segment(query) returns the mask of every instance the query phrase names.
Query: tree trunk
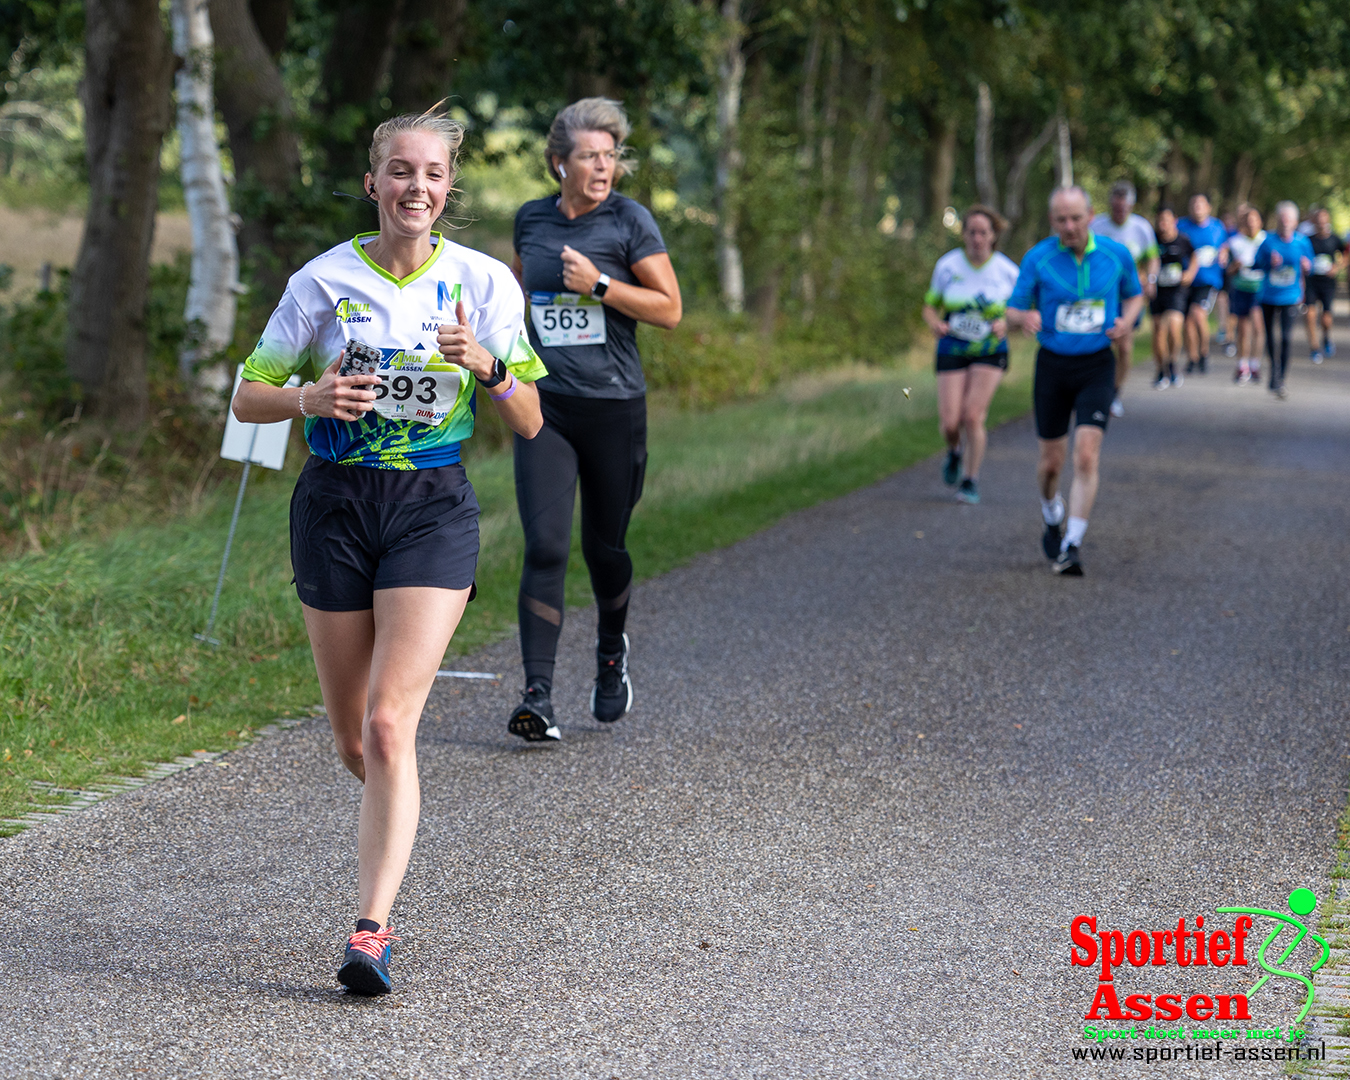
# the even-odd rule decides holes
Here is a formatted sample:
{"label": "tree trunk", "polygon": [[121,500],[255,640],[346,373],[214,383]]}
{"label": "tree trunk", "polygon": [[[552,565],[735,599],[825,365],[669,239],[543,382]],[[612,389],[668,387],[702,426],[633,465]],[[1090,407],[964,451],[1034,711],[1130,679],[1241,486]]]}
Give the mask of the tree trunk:
{"label": "tree trunk", "polygon": [[1058,144],[1057,165],[1057,187],[1062,188],[1072,187],[1074,183],[1074,178],[1070,129],[1066,117],[1061,113],[1057,119]]}
{"label": "tree trunk", "polygon": [[981,82],[978,87],[977,96],[975,151],[975,176],[978,195],[981,202],[991,207],[998,207],[998,191],[993,164],[993,106],[991,93],[987,83]]}
{"label": "tree trunk", "polygon": [[1009,222],[1009,233],[1013,231],[1023,216],[1025,189],[1030,170],[1036,159],[1058,130],[1058,116],[1052,116],[1040,132],[1017,156],[1007,175],[1005,186],[1006,192],[1004,216]]}
{"label": "tree trunk", "polygon": [[255,280],[264,288],[263,308],[280,295],[299,255],[278,237],[278,230],[293,214],[293,190],[300,181],[300,154],[289,97],[278,68],[269,55],[251,15],[246,0],[211,0],[210,18],[217,46],[216,93],[228,131],[236,178],[236,196],[243,222],[239,232],[240,255],[253,265]]}
{"label": "tree trunk", "polygon": [[400,22],[394,36],[394,47],[391,65],[390,110],[394,114],[423,112],[447,96],[455,76],[467,0],[404,0]]}
{"label": "tree trunk", "polygon": [[249,8],[260,35],[269,54],[276,60],[285,49],[287,32],[292,10],[292,0],[249,0]]}
{"label": "tree trunk", "polygon": [[823,38],[821,21],[817,18],[813,23],[807,49],[804,75],[798,101],[798,126],[799,138],[797,158],[799,195],[804,212],[802,228],[797,241],[802,261],[800,288],[802,300],[801,317],[808,322],[814,317],[815,283],[810,261],[813,245],[813,219],[811,211],[816,187],[811,174],[815,155],[816,97],[821,58]]}
{"label": "tree trunk", "polygon": [[946,207],[950,205],[954,181],[958,132],[955,122],[948,116],[936,114],[928,128],[928,148],[926,152],[926,179],[927,195],[925,208],[930,220],[940,220]]}
{"label": "tree trunk", "polygon": [[86,0],[85,8],[85,73],[81,86],[90,190],[85,229],[71,282],[66,368],[84,392],[86,412],[132,427],[144,421],[148,406],[145,315],[150,253],[157,202],[161,143],[170,125],[173,55],[156,0]]}
{"label": "tree trunk", "polygon": [[736,203],[736,185],[743,162],[739,141],[739,119],[745,68],[744,44],[745,28],[741,21],[740,0],[723,0],[721,7],[725,38],[718,62],[717,116],[718,145],[716,173],[716,202],[719,220],[717,251],[722,302],[729,312],[737,315],[743,310],[745,297],[742,257],[738,239],[739,218]]}
{"label": "tree trunk", "polygon": [[836,191],[834,172],[835,156],[835,138],[838,133],[844,46],[842,36],[837,32],[830,36],[830,62],[825,84],[819,151],[820,180],[823,194],[819,218],[826,225],[833,216]]}
{"label": "tree trunk", "polygon": [[1255,178],[1255,164],[1253,156],[1250,151],[1244,151],[1238,157],[1234,166],[1235,206],[1240,206],[1250,200]]}
{"label": "tree trunk", "polygon": [[213,39],[206,0],[173,0],[171,8],[174,50],[181,64],[177,73],[178,125],[182,149],[181,177],[193,236],[191,277],[184,314],[188,330],[179,358],[181,381],[201,405],[218,406],[224,402],[219,395],[231,385],[230,374],[222,361],[202,369],[198,365],[212,360],[231,343],[234,332],[238,278],[238,254],[215,134],[212,85]]}
{"label": "tree trunk", "polygon": [[862,227],[873,203],[874,189],[870,182],[873,177],[873,149],[882,142],[884,99],[884,60],[880,57],[871,65],[868,82],[869,88],[862,123],[857,130],[850,154],[849,183],[852,204],[850,218],[854,229]]}
{"label": "tree trunk", "polygon": [[[1194,183],[1195,191],[1204,193],[1213,200],[1214,174],[1213,162],[1214,154],[1214,140],[1210,137],[1206,137],[1202,142],[1201,156],[1197,164]],[[1219,201],[1215,200],[1215,207],[1217,213],[1220,208]]]}

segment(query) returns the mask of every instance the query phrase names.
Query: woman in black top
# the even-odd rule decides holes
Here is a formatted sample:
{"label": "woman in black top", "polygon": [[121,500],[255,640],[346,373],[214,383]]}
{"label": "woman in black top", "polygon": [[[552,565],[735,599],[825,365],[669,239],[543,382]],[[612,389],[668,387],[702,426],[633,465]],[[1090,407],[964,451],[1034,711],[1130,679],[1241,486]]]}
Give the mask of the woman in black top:
{"label": "woman in black top", "polygon": [[581,487],[581,543],[598,609],[597,674],[590,701],[593,716],[608,723],[619,719],[632,707],[632,689],[627,672],[629,644],[624,630],[633,570],[624,542],[630,516],[641,494],[646,463],[645,383],[636,344],[637,321],[672,329],[683,315],[679,285],[657,225],[647,208],[612,191],[613,182],[627,171],[623,157],[629,124],[618,102],[588,97],[568,106],[554,119],[547,142],[546,167],[560,185],[559,194],[525,204],[515,218],[513,268],[530,302],[529,335],[550,374],[538,383],[545,428],[532,440],[514,439],[517,502],[525,535],[525,553],[518,607],[526,689],[508,724],[510,732],[529,741],[560,739],[550,699],[556,650],[564,613],[564,588],[576,487]]}

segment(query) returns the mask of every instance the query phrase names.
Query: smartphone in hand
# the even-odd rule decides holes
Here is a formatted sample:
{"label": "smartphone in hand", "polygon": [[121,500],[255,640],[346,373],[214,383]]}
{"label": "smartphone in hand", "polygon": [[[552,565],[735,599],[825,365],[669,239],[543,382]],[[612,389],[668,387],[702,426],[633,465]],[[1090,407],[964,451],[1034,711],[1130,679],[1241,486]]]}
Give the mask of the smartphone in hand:
{"label": "smartphone in hand", "polygon": [[340,376],[375,374],[382,361],[382,354],[380,350],[357,339],[353,339],[346,344],[343,360],[338,372]]}

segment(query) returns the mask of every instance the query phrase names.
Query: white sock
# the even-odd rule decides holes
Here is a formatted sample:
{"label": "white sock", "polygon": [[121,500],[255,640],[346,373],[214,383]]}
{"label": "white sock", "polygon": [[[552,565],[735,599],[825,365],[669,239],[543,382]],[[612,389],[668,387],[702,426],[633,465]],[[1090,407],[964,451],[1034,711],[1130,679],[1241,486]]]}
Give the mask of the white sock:
{"label": "white sock", "polygon": [[1057,493],[1051,500],[1042,499],[1042,509],[1044,522],[1049,525],[1056,525],[1063,521],[1065,513],[1065,505],[1062,497]]}
{"label": "white sock", "polygon": [[1080,517],[1068,516],[1066,532],[1061,545],[1061,550],[1067,550],[1068,546],[1081,545],[1082,541],[1088,525],[1088,520]]}

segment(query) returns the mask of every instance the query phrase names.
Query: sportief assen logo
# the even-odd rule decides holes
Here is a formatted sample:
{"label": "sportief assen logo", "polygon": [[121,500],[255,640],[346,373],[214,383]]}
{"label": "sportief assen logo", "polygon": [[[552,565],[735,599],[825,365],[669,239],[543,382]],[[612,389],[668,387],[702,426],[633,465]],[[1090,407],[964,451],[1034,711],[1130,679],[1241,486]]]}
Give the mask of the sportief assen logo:
{"label": "sportief assen logo", "polygon": [[[1136,1045],[1132,1056],[1139,1060],[1272,1060],[1321,1059],[1317,1047],[1299,1046],[1242,1045],[1225,1051],[1220,1040],[1283,1040],[1302,1043],[1305,1033],[1298,1028],[1312,1006],[1316,990],[1310,976],[1325,964],[1330,954],[1327,942],[1309,929],[1302,919],[1316,909],[1317,897],[1308,889],[1295,889],[1288,898],[1288,913],[1259,908],[1221,907],[1215,913],[1232,919],[1210,919],[1198,915],[1189,927],[1184,916],[1166,930],[1099,930],[1097,918],[1080,914],[1070,922],[1070,962],[1074,967],[1097,968],[1097,986],[1084,1020],[1098,1022],[1132,1022],[1129,1027],[1111,1028],[1088,1025],[1083,1036],[1099,1044],[1122,1039],[1211,1039],[1206,1045],[1161,1048],[1154,1044]],[[1244,993],[1129,993],[1119,987],[1115,976],[1124,964],[1137,969],[1184,968],[1193,976],[1198,968],[1247,967],[1253,959],[1263,972]],[[1274,978],[1300,983],[1301,1006],[1288,1029],[1268,1027],[1239,1029],[1237,1023],[1252,1024],[1251,1002]],[[1304,940],[1317,944],[1318,952],[1306,975],[1285,965]],[[1127,1049],[1119,1043],[1099,1051],[1074,1050],[1075,1059],[1121,1060]],[[1207,1026],[1187,1031],[1137,1027],[1137,1021],[1179,1022],[1184,1018]],[[1277,957],[1271,947],[1283,941]]]}

